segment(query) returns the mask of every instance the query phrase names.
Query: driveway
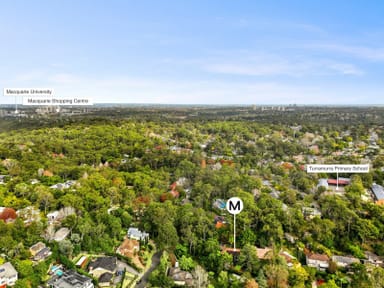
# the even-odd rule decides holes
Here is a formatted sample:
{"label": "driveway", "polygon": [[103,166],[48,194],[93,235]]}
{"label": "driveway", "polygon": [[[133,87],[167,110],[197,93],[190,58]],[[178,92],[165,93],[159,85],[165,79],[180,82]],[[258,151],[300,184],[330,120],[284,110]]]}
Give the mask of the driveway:
{"label": "driveway", "polygon": [[[139,272],[137,271],[133,268],[127,264],[119,260],[117,262],[117,271],[123,271],[125,268],[127,272],[134,275],[139,275]],[[120,275],[115,276],[114,282],[115,286],[116,284],[121,282],[122,280],[122,274]]]}
{"label": "driveway", "polygon": [[157,252],[152,256],[151,265],[150,267],[138,281],[139,283],[136,284],[135,288],[145,288],[147,284],[149,276],[157,267],[160,263],[160,259],[162,254],[162,251],[158,251],[160,252]]}
{"label": "driveway", "polygon": [[126,269],[127,272],[134,275],[138,275],[141,274],[137,271],[135,269],[124,262],[118,260],[117,263],[117,269],[118,271],[122,271],[122,270]]}

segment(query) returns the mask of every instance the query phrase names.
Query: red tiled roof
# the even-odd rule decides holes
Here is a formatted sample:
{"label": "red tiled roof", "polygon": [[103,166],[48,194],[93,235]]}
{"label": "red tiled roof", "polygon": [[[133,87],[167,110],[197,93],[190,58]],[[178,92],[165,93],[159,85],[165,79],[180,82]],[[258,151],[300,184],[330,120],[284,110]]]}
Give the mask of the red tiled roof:
{"label": "red tiled roof", "polygon": [[234,248],[230,247],[222,246],[221,249],[222,252],[226,252],[230,254],[237,254],[241,252],[241,249],[237,248],[236,249],[235,251]]}
{"label": "red tiled roof", "polygon": [[179,196],[179,192],[175,190],[171,190],[173,191],[170,191],[171,195],[175,198],[178,198]]}
{"label": "red tiled roof", "polygon": [[320,280],[316,280],[318,281],[316,282],[318,286],[319,286],[326,283],[325,280],[321,279],[318,279]]}
{"label": "red tiled roof", "polygon": [[5,208],[1,207],[0,210],[0,220],[6,221],[12,219],[16,219],[17,217],[17,215],[14,209],[10,208]]}
{"label": "red tiled roof", "polygon": [[337,179],[329,179],[327,180],[328,184],[335,185],[337,185],[337,182],[338,182],[338,185],[348,185],[350,184],[350,181],[338,179],[340,180],[337,181]]}
{"label": "red tiled roof", "polygon": [[170,185],[171,190],[175,190],[177,186],[177,183],[175,182]]}
{"label": "red tiled roof", "polygon": [[308,258],[312,260],[323,261],[329,261],[329,257],[327,255],[323,254],[310,254],[306,256],[308,257]]}

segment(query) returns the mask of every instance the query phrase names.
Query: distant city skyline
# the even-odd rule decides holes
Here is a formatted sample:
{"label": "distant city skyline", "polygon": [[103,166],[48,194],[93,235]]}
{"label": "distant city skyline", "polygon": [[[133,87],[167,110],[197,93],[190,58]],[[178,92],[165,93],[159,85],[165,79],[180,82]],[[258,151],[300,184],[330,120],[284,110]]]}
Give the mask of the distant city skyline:
{"label": "distant city skyline", "polygon": [[[158,104],[267,105],[351,105],[384,104],[384,20],[382,16],[384,2],[376,0],[370,1],[294,1],[233,1],[219,0],[203,1],[199,0],[189,1],[166,0],[120,1],[73,1],[25,1],[0,1],[0,60],[0,92],[5,88],[53,88],[57,97],[91,97],[94,103],[123,103]],[[1,95],[0,104],[14,104],[14,97]]]}

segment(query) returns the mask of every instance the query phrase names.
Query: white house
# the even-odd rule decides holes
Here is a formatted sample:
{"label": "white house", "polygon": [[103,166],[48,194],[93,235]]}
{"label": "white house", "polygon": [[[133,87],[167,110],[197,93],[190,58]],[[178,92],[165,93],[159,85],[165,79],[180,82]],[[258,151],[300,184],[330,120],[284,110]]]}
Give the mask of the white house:
{"label": "white house", "polygon": [[64,227],[61,228],[55,232],[54,237],[53,235],[53,240],[58,242],[62,241],[69,235],[70,231],[68,228]]}
{"label": "white house", "polygon": [[329,267],[329,258],[327,255],[323,254],[308,254],[306,257],[306,262],[307,266],[316,268],[317,270],[324,271]]}
{"label": "white house", "polygon": [[72,207],[64,207],[59,210],[54,211],[47,214],[47,218],[50,224],[51,223],[57,221],[59,222],[69,215],[74,215],[76,214],[76,210]]}
{"label": "white house", "polygon": [[323,188],[327,189],[329,188],[328,182],[328,179],[324,178],[320,178],[322,179],[319,179],[318,183],[317,188],[321,187],[325,187]]}
{"label": "white house", "polygon": [[77,182],[73,180],[69,180],[64,183],[58,183],[51,186],[49,187],[52,189],[56,189],[60,190],[67,189],[75,185],[76,183]]}
{"label": "white house", "polygon": [[7,176],[8,175],[0,175],[0,184],[5,184],[5,180]]}
{"label": "white house", "polygon": [[382,257],[379,256],[369,251],[365,251],[364,254],[366,259],[363,259],[363,262],[366,264],[371,264],[377,267],[378,266],[382,266],[384,262]]}
{"label": "white house", "polygon": [[0,287],[13,286],[18,279],[18,273],[15,269],[10,262],[7,262],[2,265],[0,265]]}
{"label": "white house", "polygon": [[49,222],[53,222],[54,221],[58,218],[59,214],[59,211],[54,211],[49,213],[48,212],[47,217]]}
{"label": "white house", "polygon": [[17,210],[16,212],[17,216],[23,219],[25,224],[28,224],[32,222],[36,222],[40,221],[41,217],[40,216],[40,210],[32,206],[28,206],[28,207],[21,209]]}
{"label": "white house", "polygon": [[149,234],[145,232],[140,231],[138,228],[130,227],[128,230],[127,234],[128,238],[133,239],[135,239],[139,241],[142,240],[147,240],[149,238]]}
{"label": "white house", "polygon": [[351,265],[355,263],[360,263],[360,260],[356,258],[347,256],[339,256],[336,255],[332,256],[332,261],[335,262],[338,267],[342,267],[344,268]]}

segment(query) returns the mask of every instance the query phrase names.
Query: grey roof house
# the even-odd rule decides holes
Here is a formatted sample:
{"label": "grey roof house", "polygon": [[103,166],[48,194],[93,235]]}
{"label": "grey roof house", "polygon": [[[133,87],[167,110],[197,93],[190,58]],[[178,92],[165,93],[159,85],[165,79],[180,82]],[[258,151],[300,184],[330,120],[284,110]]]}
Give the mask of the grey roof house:
{"label": "grey roof house", "polygon": [[100,257],[98,258],[94,261],[90,263],[88,267],[89,271],[89,274],[93,275],[95,278],[99,279],[103,274],[108,273],[114,274],[116,272],[117,266],[117,258],[115,257],[108,256],[104,257]]}
{"label": "grey roof house", "polygon": [[49,288],[94,288],[94,286],[91,279],[72,270],[71,270],[64,272],[62,276],[58,276],[56,275],[51,278],[47,283]]}
{"label": "grey roof house", "polygon": [[135,239],[139,241],[142,240],[147,240],[149,238],[149,234],[145,232],[139,230],[138,228],[130,227],[127,232],[127,234],[128,238],[133,239]]}
{"label": "grey roof house", "polygon": [[384,204],[384,187],[380,185],[376,184],[373,184],[371,188],[372,191],[375,199],[375,202],[378,204]]}
{"label": "grey roof house", "polygon": [[347,256],[339,256],[335,255],[331,257],[332,261],[335,262],[338,267],[347,267],[355,263],[360,263],[360,260],[356,258]]}
{"label": "grey roof house", "polygon": [[13,286],[18,279],[18,273],[10,262],[7,262],[2,265],[0,265],[0,287],[2,287]]}

